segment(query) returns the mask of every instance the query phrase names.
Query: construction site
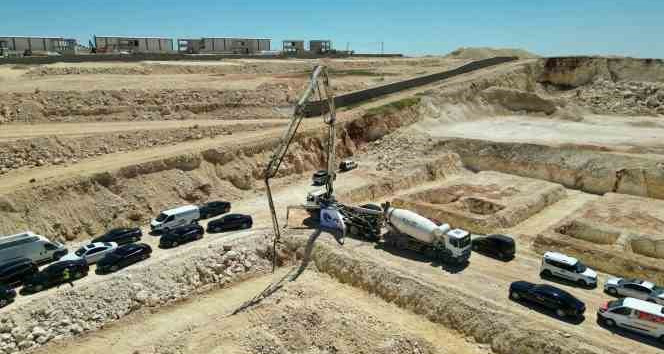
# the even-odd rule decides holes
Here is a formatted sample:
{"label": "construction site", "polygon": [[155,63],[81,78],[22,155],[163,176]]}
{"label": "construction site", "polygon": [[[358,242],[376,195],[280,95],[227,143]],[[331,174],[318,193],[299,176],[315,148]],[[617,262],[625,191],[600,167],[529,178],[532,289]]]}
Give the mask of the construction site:
{"label": "construction site", "polygon": [[[91,274],[69,285],[17,298],[0,311],[0,353],[276,353],[637,354],[660,353],[664,346],[658,339],[605,325],[597,313],[611,297],[602,290],[609,277],[642,278],[664,286],[664,61],[615,57],[540,57],[522,50],[462,48],[447,55],[407,58],[247,59],[60,63],[41,65],[0,65],[0,236],[30,230],[74,250],[111,228],[137,226],[154,250],[150,259],[108,275]],[[151,234],[150,220],[172,206],[229,200],[233,210],[253,216],[253,228],[211,235],[172,250],[158,249],[159,237]],[[561,318],[545,309],[510,299],[510,284],[519,281],[556,285],[585,303],[585,314],[578,319]],[[590,288],[539,277],[543,254],[553,251],[575,257],[597,272],[598,287]],[[404,248],[400,239],[388,243],[400,211],[405,219],[415,214],[440,228],[447,225],[446,243]],[[470,250],[469,239],[488,234],[511,235],[517,247],[513,260],[503,261]],[[321,187],[312,186],[312,173],[325,169],[330,176]],[[358,167],[346,172],[337,171],[338,163],[350,158]],[[283,47],[298,52],[304,41],[288,40]],[[328,50],[329,41],[311,41],[320,52]],[[211,48],[204,40],[180,45]]]}

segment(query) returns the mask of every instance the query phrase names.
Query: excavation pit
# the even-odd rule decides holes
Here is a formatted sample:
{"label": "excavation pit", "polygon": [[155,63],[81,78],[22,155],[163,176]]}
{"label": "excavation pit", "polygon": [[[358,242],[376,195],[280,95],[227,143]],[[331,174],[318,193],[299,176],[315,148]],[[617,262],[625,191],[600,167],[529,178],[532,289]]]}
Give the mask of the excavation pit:
{"label": "excavation pit", "polygon": [[566,196],[565,189],[559,185],[544,181],[526,178],[494,172],[481,172],[470,176],[465,176],[443,182],[441,186],[400,196],[393,201],[393,205],[415,211],[429,218],[478,233],[492,233],[500,229],[512,227]]}

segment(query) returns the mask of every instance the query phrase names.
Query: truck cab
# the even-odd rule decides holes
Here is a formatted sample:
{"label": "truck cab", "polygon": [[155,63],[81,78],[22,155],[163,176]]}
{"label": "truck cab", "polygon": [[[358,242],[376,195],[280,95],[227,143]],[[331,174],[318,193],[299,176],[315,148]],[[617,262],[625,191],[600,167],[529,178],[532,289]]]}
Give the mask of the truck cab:
{"label": "truck cab", "polygon": [[446,246],[452,254],[454,258],[466,261],[469,259],[471,251],[471,237],[469,232],[465,230],[459,229],[454,229],[447,232],[446,242]]}

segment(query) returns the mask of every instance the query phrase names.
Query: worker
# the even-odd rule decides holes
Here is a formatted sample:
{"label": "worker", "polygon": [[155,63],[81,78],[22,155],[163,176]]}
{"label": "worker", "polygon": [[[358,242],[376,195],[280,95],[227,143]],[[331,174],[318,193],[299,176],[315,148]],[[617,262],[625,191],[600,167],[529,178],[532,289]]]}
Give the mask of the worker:
{"label": "worker", "polygon": [[62,276],[63,282],[67,282],[72,287],[74,286],[72,281],[69,268],[64,268]]}

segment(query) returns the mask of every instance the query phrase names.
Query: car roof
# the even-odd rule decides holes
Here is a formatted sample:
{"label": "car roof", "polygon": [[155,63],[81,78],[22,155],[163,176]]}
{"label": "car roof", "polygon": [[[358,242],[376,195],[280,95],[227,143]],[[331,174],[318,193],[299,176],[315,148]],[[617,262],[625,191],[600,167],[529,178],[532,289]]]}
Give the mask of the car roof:
{"label": "car roof", "polygon": [[179,207],[162,211],[161,213],[168,215],[173,215],[191,211],[198,209],[198,206],[192,205],[187,205]]}
{"label": "car roof", "polygon": [[623,306],[638,310],[644,312],[655,315],[662,316],[664,307],[658,304],[633,298],[625,298],[623,301]]}
{"label": "car roof", "polygon": [[509,243],[514,243],[514,239],[511,237],[506,235],[498,234],[489,234],[491,235],[487,235],[487,238],[495,239],[503,241]]}
{"label": "car roof", "polygon": [[544,258],[553,260],[570,265],[575,265],[578,261],[578,259],[571,257],[568,256],[564,254],[556,252],[547,252],[544,254]]}
{"label": "car roof", "polygon": [[627,279],[622,279],[622,281],[620,281],[621,285],[632,284],[636,284],[647,288],[652,290],[656,285],[654,283],[640,279],[634,278],[629,278]]}
{"label": "car roof", "polygon": [[534,286],[534,288],[541,290],[543,290],[557,296],[562,297],[566,297],[573,298],[573,296],[569,293],[564,290],[561,289],[547,284],[539,284]]}
{"label": "car roof", "polygon": [[0,263],[0,268],[2,268],[12,266],[19,264],[26,263],[32,263],[32,260],[22,257],[21,258],[17,258],[6,261],[7,262]]}

